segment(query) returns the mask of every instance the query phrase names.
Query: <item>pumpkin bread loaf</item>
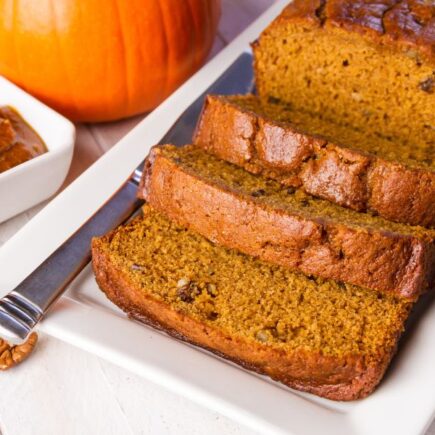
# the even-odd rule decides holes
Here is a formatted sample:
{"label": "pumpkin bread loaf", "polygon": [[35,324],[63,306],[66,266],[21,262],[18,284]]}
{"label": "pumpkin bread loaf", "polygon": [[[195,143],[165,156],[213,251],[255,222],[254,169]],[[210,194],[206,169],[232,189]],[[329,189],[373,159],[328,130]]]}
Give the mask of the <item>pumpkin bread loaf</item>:
{"label": "pumpkin bread loaf", "polygon": [[181,147],[166,145],[153,148],[146,162],[139,195],[157,210],[168,216],[179,224],[195,230],[212,241],[277,264],[309,274],[338,280],[414,299],[433,284],[435,263],[435,231],[386,221],[382,218],[356,212],[308,195],[294,188],[285,189],[276,181],[252,174],[239,167],[208,154],[202,149],[192,145]]}
{"label": "pumpkin bread loaf", "polygon": [[435,0],[386,0],[382,1],[338,0],[294,0],[263,33],[254,45],[256,82],[259,95],[263,101],[279,101],[289,104],[292,110],[315,114],[325,120],[358,129],[376,135],[407,143],[418,152],[422,149],[434,149],[435,139]]}
{"label": "pumpkin bread loaf", "polygon": [[101,238],[94,239],[92,247],[93,265],[97,281],[107,297],[132,317],[164,331],[178,338],[200,346],[256,372],[264,374],[293,388],[336,400],[351,400],[367,396],[380,381],[394,353],[411,305],[402,299],[349,285],[295,274],[284,268],[267,264],[249,256],[216,245],[199,235],[175,224],[145,205],[143,216]]}
{"label": "pumpkin bread loaf", "polygon": [[317,116],[294,110],[289,106],[277,103],[262,104],[260,99],[252,95],[218,96],[209,95],[206,99],[193,142],[221,158],[243,167],[254,174],[261,174],[275,179],[287,186],[301,187],[310,194],[358,211],[376,214],[393,221],[435,228],[435,146],[416,148],[398,140],[392,140],[327,121]]}

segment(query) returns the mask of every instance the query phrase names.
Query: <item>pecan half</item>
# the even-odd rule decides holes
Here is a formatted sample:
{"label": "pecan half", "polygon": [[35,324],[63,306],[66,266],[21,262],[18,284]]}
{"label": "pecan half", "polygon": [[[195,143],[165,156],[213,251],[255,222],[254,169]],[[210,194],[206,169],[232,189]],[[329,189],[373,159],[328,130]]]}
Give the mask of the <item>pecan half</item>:
{"label": "pecan half", "polygon": [[0,370],[6,370],[20,363],[26,359],[32,352],[37,342],[38,338],[37,333],[31,333],[26,342],[20,345],[11,345],[4,340],[0,338]]}

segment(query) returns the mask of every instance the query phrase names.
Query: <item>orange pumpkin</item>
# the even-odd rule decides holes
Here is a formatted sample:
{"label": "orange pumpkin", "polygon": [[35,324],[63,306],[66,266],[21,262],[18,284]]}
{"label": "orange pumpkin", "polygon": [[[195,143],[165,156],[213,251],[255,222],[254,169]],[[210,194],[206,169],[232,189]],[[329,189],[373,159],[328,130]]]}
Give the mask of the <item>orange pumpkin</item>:
{"label": "orange pumpkin", "polygon": [[0,0],[0,73],[73,120],[88,121],[105,121],[118,119],[153,109],[157,105],[202,65],[212,45],[220,13],[220,0]]}

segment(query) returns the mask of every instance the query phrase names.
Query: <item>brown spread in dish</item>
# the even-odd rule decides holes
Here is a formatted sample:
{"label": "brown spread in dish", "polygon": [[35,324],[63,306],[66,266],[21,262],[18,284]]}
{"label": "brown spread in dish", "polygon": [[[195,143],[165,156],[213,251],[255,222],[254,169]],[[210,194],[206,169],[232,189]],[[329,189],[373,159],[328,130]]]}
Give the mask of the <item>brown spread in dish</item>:
{"label": "brown spread in dish", "polygon": [[0,108],[0,173],[27,161],[48,151],[44,143],[37,133],[30,127],[17,111],[7,105]]}

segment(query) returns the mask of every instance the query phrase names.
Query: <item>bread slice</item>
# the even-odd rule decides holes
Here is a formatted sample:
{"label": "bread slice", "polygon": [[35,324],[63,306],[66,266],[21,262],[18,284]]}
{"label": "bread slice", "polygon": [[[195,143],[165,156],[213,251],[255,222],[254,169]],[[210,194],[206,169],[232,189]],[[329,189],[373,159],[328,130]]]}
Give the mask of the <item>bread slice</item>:
{"label": "bread slice", "polygon": [[180,224],[198,232],[212,241],[277,264],[309,274],[338,280],[414,299],[434,283],[435,253],[435,231],[390,222],[380,218],[359,213],[307,195],[299,189],[283,190],[280,184],[272,180],[253,175],[241,168],[219,159],[192,145],[179,148],[167,145],[153,148],[146,163],[139,195],[155,208]]}
{"label": "bread slice", "polygon": [[435,227],[435,167],[433,157],[435,148],[418,150],[406,144],[372,135],[366,132],[324,121],[316,116],[293,110],[288,106],[278,103],[262,104],[260,99],[252,95],[218,96],[209,95],[206,99],[193,142],[219,157],[243,167],[252,173],[265,175],[280,181],[283,185],[301,187],[308,193],[358,211],[379,215],[393,221],[428,227]]}
{"label": "bread slice", "polygon": [[360,130],[408,144],[417,152],[431,153],[430,165],[434,168],[435,124],[435,2],[410,0],[366,1],[334,0],[294,0],[283,12],[262,34],[257,42],[253,45],[256,82],[259,95],[263,101],[280,101],[291,105],[294,110],[314,114],[334,123],[351,126]]}
{"label": "bread slice", "polygon": [[284,268],[267,264],[246,255],[215,245],[199,235],[175,224],[148,206],[144,207],[143,216],[101,238],[94,239],[92,244],[93,266],[97,282],[108,298],[132,317],[163,330],[176,337],[207,349],[244,367],[266,375],[293,388],[336,400],[351,400],[363,397],[370,393],[381,379],[393,355],[411,305],[401,299],[356,287],[295,274]]}

